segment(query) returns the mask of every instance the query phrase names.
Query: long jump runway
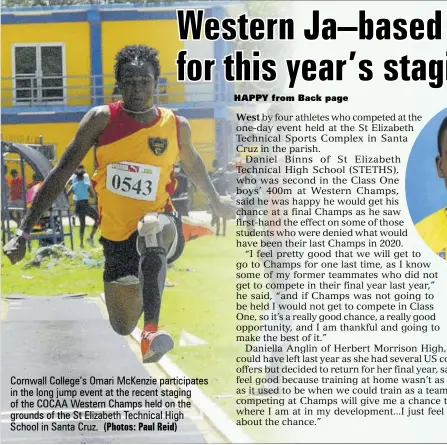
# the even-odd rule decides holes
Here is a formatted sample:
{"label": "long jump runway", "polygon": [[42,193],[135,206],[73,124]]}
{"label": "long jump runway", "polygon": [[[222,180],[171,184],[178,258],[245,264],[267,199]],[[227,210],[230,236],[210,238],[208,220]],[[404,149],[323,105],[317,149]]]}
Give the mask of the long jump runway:
{"label": "long jump runway", "polygon": [[[160,386],[137,383],[135,379],[147,379],[152,378],[130,348],[126,338],[121,337],[112,331],[108,321],[103,318],[100,308],[92,299],[57,297],[25,297],[8,300],[9,307],[6,317],[1,324],[1,443],[204,443],[204,438],[195,425],[176,405],[173,409],[166,408],[166,402],[178,402],[177,394],[168,393],[174,397],[162,396]],[[32,412],[39,412],[40,419],[14,420],[15,425],[25,425],[19,430],[12,431],[14,414],[27,415]],[[23,384],[12,384],[19,379],[35,379],[44,377],[46,381]],[[85,403],[98,402],[97,407],[73,406],[74,398]],[[97,419],[98,413],[115,413],[120,419]],[[142,420],[135,418],[145,413],[162,418]],[[137,390],[159,390],[148,395],[140,396]],[[111,379],[108,384],[96,384],[95,379]],[[134,402],[134,408],[120,407],[123,402]],[[80,397],[80,389],[85,391],[96,390]],[[42,395],[44,390],[53,390],[53,394]],[[75,379],[85,379],[77,386]],[[125,418],[125,410],[132,418]],[[51,386],[50,378],[57,382]],[[138,402],[143,404],[142,409],[137,406]],[[73,398],[73,390],[78,391]],[[109,422],[108,431],[104,427]],[[31,425],[38,430],[30,430]],[[123,382],[123,377],[130,379]]]}

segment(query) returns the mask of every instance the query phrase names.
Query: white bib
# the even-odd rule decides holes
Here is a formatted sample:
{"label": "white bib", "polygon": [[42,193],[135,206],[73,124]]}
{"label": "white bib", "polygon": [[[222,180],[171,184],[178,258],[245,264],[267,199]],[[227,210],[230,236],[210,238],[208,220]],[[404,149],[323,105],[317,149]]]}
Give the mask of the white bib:
{"label": "white bib", "polygon": [[114,164],[108,164],[106,174],[106,188],[113,193],[133,199],[149,201],[155,201],[157,192],[160,175],[160,167],[129,162],[123,162]]}

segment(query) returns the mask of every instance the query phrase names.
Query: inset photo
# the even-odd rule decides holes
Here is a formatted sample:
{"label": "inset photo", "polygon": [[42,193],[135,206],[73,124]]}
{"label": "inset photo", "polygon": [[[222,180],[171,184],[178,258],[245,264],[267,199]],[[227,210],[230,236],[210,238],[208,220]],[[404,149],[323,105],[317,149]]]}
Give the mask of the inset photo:
{"label": "inset photo", "polygon": [[443,259],[447,259],[447,109],[444,109],[429,121],[417,138],[410,155],[407,167],[406,178],[406,194],[409,211],[418,233],[430,249]]}

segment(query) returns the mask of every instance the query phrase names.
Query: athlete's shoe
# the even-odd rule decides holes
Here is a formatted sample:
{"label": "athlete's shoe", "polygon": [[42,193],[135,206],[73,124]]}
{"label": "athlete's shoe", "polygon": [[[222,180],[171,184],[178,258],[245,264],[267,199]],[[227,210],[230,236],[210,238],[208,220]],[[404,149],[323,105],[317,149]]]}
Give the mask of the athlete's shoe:
{"label": "athlete's shoe", "polygon": [[90,237],[86,239],[87,243],[92,247],[94,247],[94,240]]}
{"label": "athlete's shoe", "polygon": [[157,362],[168,352],[174,347],[174,342],[172,337],[167,332],[163,331],[159,331],[155,332],[147,329],[146,328],[142,331],[141,340],[141,348],[143,363],[152,363]]}

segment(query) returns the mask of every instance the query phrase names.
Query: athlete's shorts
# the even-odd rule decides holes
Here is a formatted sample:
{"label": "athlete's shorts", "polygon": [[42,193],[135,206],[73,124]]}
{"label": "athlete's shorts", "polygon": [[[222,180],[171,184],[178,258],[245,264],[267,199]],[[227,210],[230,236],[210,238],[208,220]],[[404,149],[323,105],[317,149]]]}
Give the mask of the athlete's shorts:
{"label": "athlete's shorts", "polygon": [[[105,259],[105,263],[103,277],[104,282],[111,282],[130,275],[138,277],[140,255],[138,254],[136,245],[139,232],[135,231],[127,240],[121,241],[112,241],[101,237],[100,242],[103,246],[103,251]],[[175,252],[168,260],[168,264],[173,262],[179,258],[183,251],[185,242],[182,230],[181,220],[171,214],[168,216],[174,220],[177,232],[178,240]],[[168,252],[170,246],[164,247]]]}
{"label": "athlete's shorts", "polygon": [[76,215],[80,218],[82,218],[86,216],[88,216],[96,221],[98,221],[98,214],[96,210],[92,207],[89,204],[88,200],[78,200],[77,202],[76,200],[75,211]]}

